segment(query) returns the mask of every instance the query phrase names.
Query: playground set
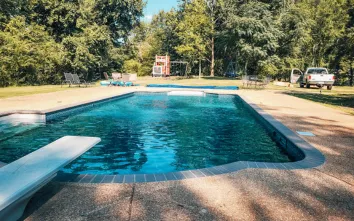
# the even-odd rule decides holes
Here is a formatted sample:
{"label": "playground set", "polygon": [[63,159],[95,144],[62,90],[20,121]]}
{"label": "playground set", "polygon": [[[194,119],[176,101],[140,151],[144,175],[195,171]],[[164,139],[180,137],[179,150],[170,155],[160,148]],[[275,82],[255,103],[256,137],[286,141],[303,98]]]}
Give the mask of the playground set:
{"label": "playground set", "polygon": [[188,62],[182,61],[171,61],[169,56],[165,55],[167,56],[156,56],[153,68],[152,77],[168,77],[172,75],[175,76],[183,76],[187,74],[188,64]]}
{"label": "playground set", "polygon": [[170,56],[166,56],[168,55],[164,56],[156,56],[155,58],[155,62],[153,68],[153,77],[169,77],[171,73],[170,72],[171,63],[170,62]]}
{"label": "playground set", "polygon": [[[187,76],[189,63],[185,61],[171,61],[170,56],[166,55],[167,56],[159,56],[155,55],[155,61],[153,66],[152,77],[160,77],[181,76]],[[236,62],[230,62],[227,67],[226,71],[223,76],[233,78],[240,76],[239,75],[236,70]],[[201,75],[201,63],[199,63],[200,67],[199,68],[199,75]]]}

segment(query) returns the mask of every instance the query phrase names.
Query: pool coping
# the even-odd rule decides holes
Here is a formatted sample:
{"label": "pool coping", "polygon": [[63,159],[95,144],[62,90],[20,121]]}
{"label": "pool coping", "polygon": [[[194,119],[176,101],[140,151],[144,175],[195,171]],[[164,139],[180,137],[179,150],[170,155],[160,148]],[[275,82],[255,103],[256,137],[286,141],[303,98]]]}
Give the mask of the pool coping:
{"label": "pool coping", "polygon": [[[114,175],[72,174],[63,172],[59,172],[54,180],[58,182],[94,183],[140,183],[151,182],[172,181],[212,176],[236,172],[245,169],[279,169],[283,170],[308,169],[320,166],[325,162],[325,156],[318,150],[269,114],[255,104],[249,101],[247,97],[237,94],[226,94],[212,93],[208,91],[203,91],[208,94],[219,95],[230,95],[240,97],[245,105],[270,133],[270,134],[288,153],[292,157],[296,160],[295,162],[277,163],[266,162],[240,161],[223,165],[207,168],[174,172],[165,173],[145,174]],[[114,99],[121,98],[127,95],[138,93],[166,93],[169,91],[134,91],[104,98],[53,109],[42,112],[43,114],[48,115],[84,106],[88,106]]]}
{"label": "pool coping", "polygon": [[98,103],[96,102],[101,102],[110,100],[119,97],[135,93],[135,91],[129,92],[122,93],[118,95],[108,96],[96,99],[88,100],[90,101],[78,102],[79,103],[65,105],[54,108],[43,110],[16,110],[10,111],[0,112],[0,117],[2,117],[14,114],[30,114],[45,115],[49,115],[57,112],[61,112],[67,110],[78,107]]}

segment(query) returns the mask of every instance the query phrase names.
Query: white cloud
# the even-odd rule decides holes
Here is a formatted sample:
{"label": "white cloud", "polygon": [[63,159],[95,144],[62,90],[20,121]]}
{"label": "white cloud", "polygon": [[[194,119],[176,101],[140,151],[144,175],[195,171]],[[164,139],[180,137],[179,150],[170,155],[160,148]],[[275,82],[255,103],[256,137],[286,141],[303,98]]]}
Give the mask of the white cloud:
{"label": "white cloud", "polygon": [[145,15],[143,19],[144,21],[149,22],[152,20],[153,16],[154,15]]}

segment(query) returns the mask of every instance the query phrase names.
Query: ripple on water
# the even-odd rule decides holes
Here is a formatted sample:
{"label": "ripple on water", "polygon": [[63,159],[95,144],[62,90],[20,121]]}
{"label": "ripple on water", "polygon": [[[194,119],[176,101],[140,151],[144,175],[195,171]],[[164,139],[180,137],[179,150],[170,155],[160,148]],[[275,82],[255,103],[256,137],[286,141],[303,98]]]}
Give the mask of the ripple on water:
{"label": "ripple on water", "polygon": [[[169,172],[202,168],[220,165],[237,161],[289,162],[289,158],[268,135],[266,131],[245,108],[239,98],[231,96],[181,97],[170,97],[163,94],[153,95],[143,94],[107,103],[76,115],[55,120],[7,140],[0,142],[0,161],[11,162],[66,135],[83,136],[95,136],[103,139],[100,143],[62,170],[66,172],[83,174],[87,173],[98,174],[136,174]],[[4,127],[0,122],[0,128]]]}

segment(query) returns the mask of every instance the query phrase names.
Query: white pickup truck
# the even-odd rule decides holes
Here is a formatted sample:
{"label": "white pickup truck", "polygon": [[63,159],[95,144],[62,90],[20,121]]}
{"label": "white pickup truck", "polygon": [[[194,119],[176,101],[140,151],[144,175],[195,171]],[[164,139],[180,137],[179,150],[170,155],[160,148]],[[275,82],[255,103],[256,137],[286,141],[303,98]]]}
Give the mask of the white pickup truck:
{"label": "white pickup truck", "polygon": [[333,85],[335,81],[335,77],[333,74],[329,74],[328,70],[325,68],[308,68],[304,75],[301,71],[302,78],[299,79],[299,83],[302,88],[306,85],[307,88],[310,88],[311,85],[315,85],[320,88],[327,86],[327,90],[332,90]]}

